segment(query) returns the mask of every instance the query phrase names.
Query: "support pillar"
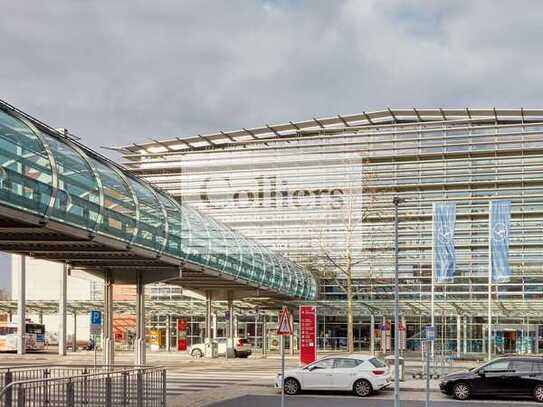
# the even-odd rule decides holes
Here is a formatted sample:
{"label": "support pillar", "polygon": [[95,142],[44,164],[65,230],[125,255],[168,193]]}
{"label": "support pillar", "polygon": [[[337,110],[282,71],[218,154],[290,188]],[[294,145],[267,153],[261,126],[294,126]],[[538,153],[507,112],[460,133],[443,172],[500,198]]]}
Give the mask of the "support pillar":
{"label": "support pillar", "polygon": [[212,313],[212,338],[215,340],[217,337],[217,315],[216,313]]}
{"label": "support pillar", "polygon": [[263,317],[263,327],[262,353],[264,355],[266,355],[267,351],[267,342],[268,344],[267,335],[267,317],[265,314]]}
{"label": "support pillar", "polygon": [[74,312],[73,315],[73,327],[72,344],[72,348],[73,352],[77,352],[77,313]]}
{"label": "support pillar", "polygon": [[43,324],[43,313],[41,310],[38,315],[38,320],[40,324]]}
{"label": "support pillar", "polygon": [[171,317],[168,313],[167,317],[166,326],[166,351],[169,352],[171,351]]}
{"label": "support pillar", "polygon": [[18,297],[17,308],[18,312],[17,327],[17,354],[22,355],[26,353],[25,337],[26,329],[26,256],[22,255],[20,258],[20,268],[18,278]]}
{"label": "support pillar", "polygon": [[114,349],[113,326],[113,279],[110,272],[108,270],[105,274],[104,291],[103,335],[103,361],[104,365],[114,365]]}
{"label": "support pillar", "polygon": [[205,357],[212,357],[212,344],[213,340],[212,329],[212,294],[209,290],[206,293],[206,316],[205,320],[206,328],[206,336]]}
{"label": "support pillar", "polygon": [[461,316],[459,315],[457,315],[457,328],[456,347],[457,359],[460,359],[461,357]]}
{"label": "support pillar", "polygon": [[375,318],[373,314],[370,317],[370,353],[371,355],[375,355]]}
{"label": "support pillar", "polygon": [[227,340],[226,344],[227,346],[226,353],[226,357],[234,357],[234,336],[235,338],[234,329],[234,316],[233,297],[233,293],[228,291],[227,309],[228,313],[227,330],[226,337],[227,335]]}
{"label": "support pillar", "polygon": [[144,295],[145,297],[144,285],[141,273],[138,273],[136,285],[136,328],[135,351],[135,365],[146,365],[145,321],[145,306]]}
{"label": "support pillar", "polygon": [[467,316],[464,316],[463,319],[463,352],[465,356],[468,353],[467,338],[468,327],[467,322]]}
{"label": "support pillar", "polygon": [[59,310],[58,347],[58,353],[61,357],[66,355],[67,336],[67,287],[68,265],[64,263],[63,268],[61,275],[60,286],[59,305]]}
{"label": "support pillar", "polygon": [[294,332],[292,336],[291,334],[289,337],[289,353],[292,357],[294,354],[294,348],[295,340],[295,336]]}

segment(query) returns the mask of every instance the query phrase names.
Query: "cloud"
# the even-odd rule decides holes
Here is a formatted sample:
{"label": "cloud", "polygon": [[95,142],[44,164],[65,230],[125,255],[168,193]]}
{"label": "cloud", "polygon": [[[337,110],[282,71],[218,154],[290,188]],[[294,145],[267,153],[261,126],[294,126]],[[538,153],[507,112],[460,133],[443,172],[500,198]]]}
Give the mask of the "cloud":
{"label": "cloud", "polygon": [[229,0],[90,2],[61,0],[47,3],[33,1],[5,3],[0,17],[1,97],[54,126],[68,128],[90,146],[117,145],[224,129],[230,129],[386,107],[539,106],[542,89],[539,44],[543,29],[538,18],[543,10],[543,2],[527,1],[522,7],[506,1],[360,1],[356,0],[320,1],[253,1]]}

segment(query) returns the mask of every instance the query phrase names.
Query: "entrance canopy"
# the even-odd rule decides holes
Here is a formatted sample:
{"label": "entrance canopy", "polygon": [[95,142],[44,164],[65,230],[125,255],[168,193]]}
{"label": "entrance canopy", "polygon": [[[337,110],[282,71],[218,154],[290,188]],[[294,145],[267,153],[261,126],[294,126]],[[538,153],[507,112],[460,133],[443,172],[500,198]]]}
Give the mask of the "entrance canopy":
{"label": "entrance canopy", "polygon": [[60,132],[27,115],[4,102],[0,102],[0,250],[68,263],[71,267],[95,274],[113,273],[114,282],[129,283],[135,282],[137,273],[141,273],[145,282],[169,280],[188,288],[200,290],[235,290],[253,296],[255,288],[267,295],[303,299],[314,299],[316,295],[316,282],[312,275],[294,263],[188,205],[181,203],[102,156],[82,145],[65,132]]}

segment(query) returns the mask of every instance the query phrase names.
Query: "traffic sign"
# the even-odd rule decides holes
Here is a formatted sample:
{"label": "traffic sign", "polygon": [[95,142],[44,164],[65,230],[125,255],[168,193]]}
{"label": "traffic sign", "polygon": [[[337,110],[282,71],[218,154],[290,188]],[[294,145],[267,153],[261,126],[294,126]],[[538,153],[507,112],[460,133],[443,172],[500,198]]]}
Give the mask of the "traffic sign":
{"label": "traffic sign", "polygon": [[94,311],[91,311],[90,326],[90,332],[95,335],[99,334],[101,330],[102,316],[102,315],[101,311],[96,310],[92,310]]}
{"label": "traffic sign", "polygon": [[91,311],[91,324],[100,325],[101,325],[102,316],[101,311],[96,310],[92,310],[94,311]]}
{"label": "traffic sign", "polygon": [[433,326],[426,326],[425,330],[426,338],[424,338],[428,341],[434,341],[435,339],[435,330]]}
{"label": "traffic sign", "polygon": [[293,335],[293,331],[292,320],[288,308],[284,306],[280,314],[278,322],[277,331],[277,335],[282,336],[289,336]]}

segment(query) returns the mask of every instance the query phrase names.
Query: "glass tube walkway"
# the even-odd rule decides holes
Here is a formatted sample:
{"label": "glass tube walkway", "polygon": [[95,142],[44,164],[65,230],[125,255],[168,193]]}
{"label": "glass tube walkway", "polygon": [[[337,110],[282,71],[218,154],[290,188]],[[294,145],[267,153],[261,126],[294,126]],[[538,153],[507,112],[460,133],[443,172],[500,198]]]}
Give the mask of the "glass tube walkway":
{"label": "glass tube walkway", "polygon": [[[1,240],[0,250],[45,258],[69,263],[72,267],[87,270],[121,270],[124,279],[140,265],[148,281],[158,281],[162,276],[156,271],[156,278],[149,274],[163,267],[179,266],[185,279],[179,278],[178,283],[202,290],[212,287],[221,287],[220,280],[260,289],[290,298],[311,300],[316,298],[316,282],[313,276],[301,267],[190,206],[181,203],[65,134],[50,127],[0,100],[0,218],[0,232],[17,232],[7,226],[28,216],[39,218],[40,228],[44,229],[53,224],[80,231],[82,248],[55,250],[49,244],[29,246],[28,237],[17,247],[17,238]],[[131,258],[117,256],[115,249],[122,253],[144,251],[148,260],[131,263]],[[93,251],[84,243],[103,242],[112,250]],[[69,240],[58,237],[62,227],[56,227],[55,232],[60,242]],[[194,278],[198,273],[203,274],[206,278]]]}

